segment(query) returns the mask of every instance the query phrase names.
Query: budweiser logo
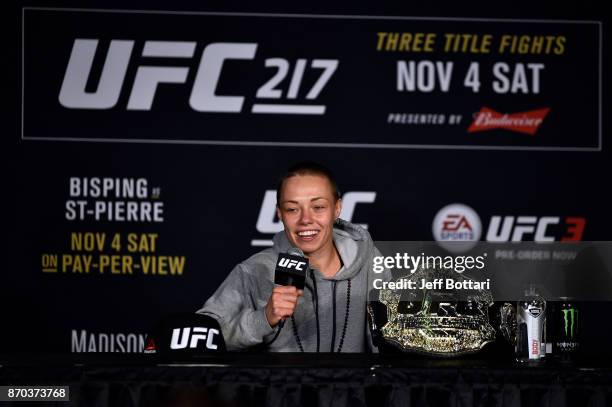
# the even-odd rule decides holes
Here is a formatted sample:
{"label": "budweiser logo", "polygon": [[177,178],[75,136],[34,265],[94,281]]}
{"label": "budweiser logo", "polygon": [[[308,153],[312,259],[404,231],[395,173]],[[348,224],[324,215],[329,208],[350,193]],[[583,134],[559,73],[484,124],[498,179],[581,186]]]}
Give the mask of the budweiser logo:
{"label": "budweiser logo", "polygon": [[144,353],[156,353],[157,351],[157,349],[155,343],[153,339],[149,338],[147,341],[147,342],[144,349]]}
{"label": "budweiser logo", "polygon": [[469,134],[470,133],[495,129],[505,129],[527,134],[531,135],[535,135],[539,127],[550,110],[550,108],[546,108],[524,112],[510,114],[500,113],[486,107],[482,107],[480,111],[476,114],[474,121],[468,129]]}

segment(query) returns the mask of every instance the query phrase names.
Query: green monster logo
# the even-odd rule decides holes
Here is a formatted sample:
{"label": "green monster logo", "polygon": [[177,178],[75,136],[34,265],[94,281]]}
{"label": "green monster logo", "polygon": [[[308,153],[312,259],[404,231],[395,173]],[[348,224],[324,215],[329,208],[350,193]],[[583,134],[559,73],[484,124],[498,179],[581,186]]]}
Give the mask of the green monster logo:
{"label": "green monster logo", "polygon": [[578,312],[574,307],[570,309],[566,309],[562,310],[564,319],[564,324],[565,332],[566,336],[573,339],[575,335],[575,328],[577,324]]}

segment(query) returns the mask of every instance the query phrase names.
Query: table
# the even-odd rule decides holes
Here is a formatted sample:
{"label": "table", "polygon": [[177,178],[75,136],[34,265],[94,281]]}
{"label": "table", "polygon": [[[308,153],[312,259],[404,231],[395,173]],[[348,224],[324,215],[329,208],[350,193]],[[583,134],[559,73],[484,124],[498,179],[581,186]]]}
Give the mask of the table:
{"label": "table", "polygon": [[[40,385],[61,384],[70,386],[70,402],[56,403],[36,402],[36,406],[50,405],[75,406],[257,406],[412,406],[612,406],[612,367],[607,359],[582,360],[569,364],[551,360],[535,365],[522,365],[510,360],[485,360],[476,358],[434,359],[409,355],[309,354],[291,354],[287,353],[265,354],[235,353],[204,355],[164,361],[152,355],[114,354],[24,355],[0,355],[0,385]],[[24,406],[23,402],[14,402],[15,406]]]}

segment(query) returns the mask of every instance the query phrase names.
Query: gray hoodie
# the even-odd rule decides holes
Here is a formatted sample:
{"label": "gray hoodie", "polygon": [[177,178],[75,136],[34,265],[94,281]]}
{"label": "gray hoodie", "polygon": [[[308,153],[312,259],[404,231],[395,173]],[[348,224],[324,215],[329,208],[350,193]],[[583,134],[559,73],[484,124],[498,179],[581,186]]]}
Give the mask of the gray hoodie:
{"label": "gray hoodie", "polygon": [[[326,279],[317,269],[310,269],[307,274],[303,296],[299,298],[293,318],[285,320],[284,326],[270,327],[265,315],[265,308],[274,286],[274,274],[278,253],[285,253],[292,247],[283,230],[274,236],[273,247],[259,252],[236,266],[213,295],[197,313],[208,314],[219,321],[228,350],[245,350],[261,344],[266,351],[305,352],[317,352],[317,341],[321,352],[358,352],[377,351],[372,344],[366,318],[366,301],[372,288],[372,257],[380,255],[367,231],[360,226],[338,219],[334,226],[333,240],[344,264],[335,276]],[[275,337],[280,329],[278,336],[270,345],[265,345]],[[350,284],[350,298],[346,297]]]}

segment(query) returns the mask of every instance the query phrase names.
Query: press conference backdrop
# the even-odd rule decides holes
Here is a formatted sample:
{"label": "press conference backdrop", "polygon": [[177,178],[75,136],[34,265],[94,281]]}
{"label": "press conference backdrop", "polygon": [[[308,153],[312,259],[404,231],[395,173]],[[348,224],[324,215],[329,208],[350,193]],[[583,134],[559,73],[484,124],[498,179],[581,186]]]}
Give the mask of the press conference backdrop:
{"label": "press conference backdrop", "polygon": [[[148,329],[164,314],[198,309],[238,262],[269,245],[273,234],[283,229],[274,212],[276,180],[293,161],[313,159],[331,167],[337,174],[344,201],[343,218],[366,226],[376,240],[433,240],[444,231],[442,222],[433,222],[441,210],[466,216],[470,227],[457,225],[458,237],[485,240],[610,240],[609,204],[603,192],[609,188],[610,158],[606,101],[610,95],[604,73],[609,71],[608,32],[604,18],[592,7],[556,9],[523,5],[518,12],[504,6],[400,9],[392,13],[376,10],[232,10],[228,13],[198,5],[170,12],[167,5],[115,9],[21,6],[15,11],[20,25],[12,37],[19,56],[12,96],[12,123],[9,178],[5,198],[13,202],[6,267],[2,271],[3,348],[11,351],[90,352],[140,352]],[[506,235],[495,235],[503,221],[509,222]],[[532,227],[528,233],[511,233],[525,224]],[[545,225],[544,234],[536,235],[537,225]]]}

